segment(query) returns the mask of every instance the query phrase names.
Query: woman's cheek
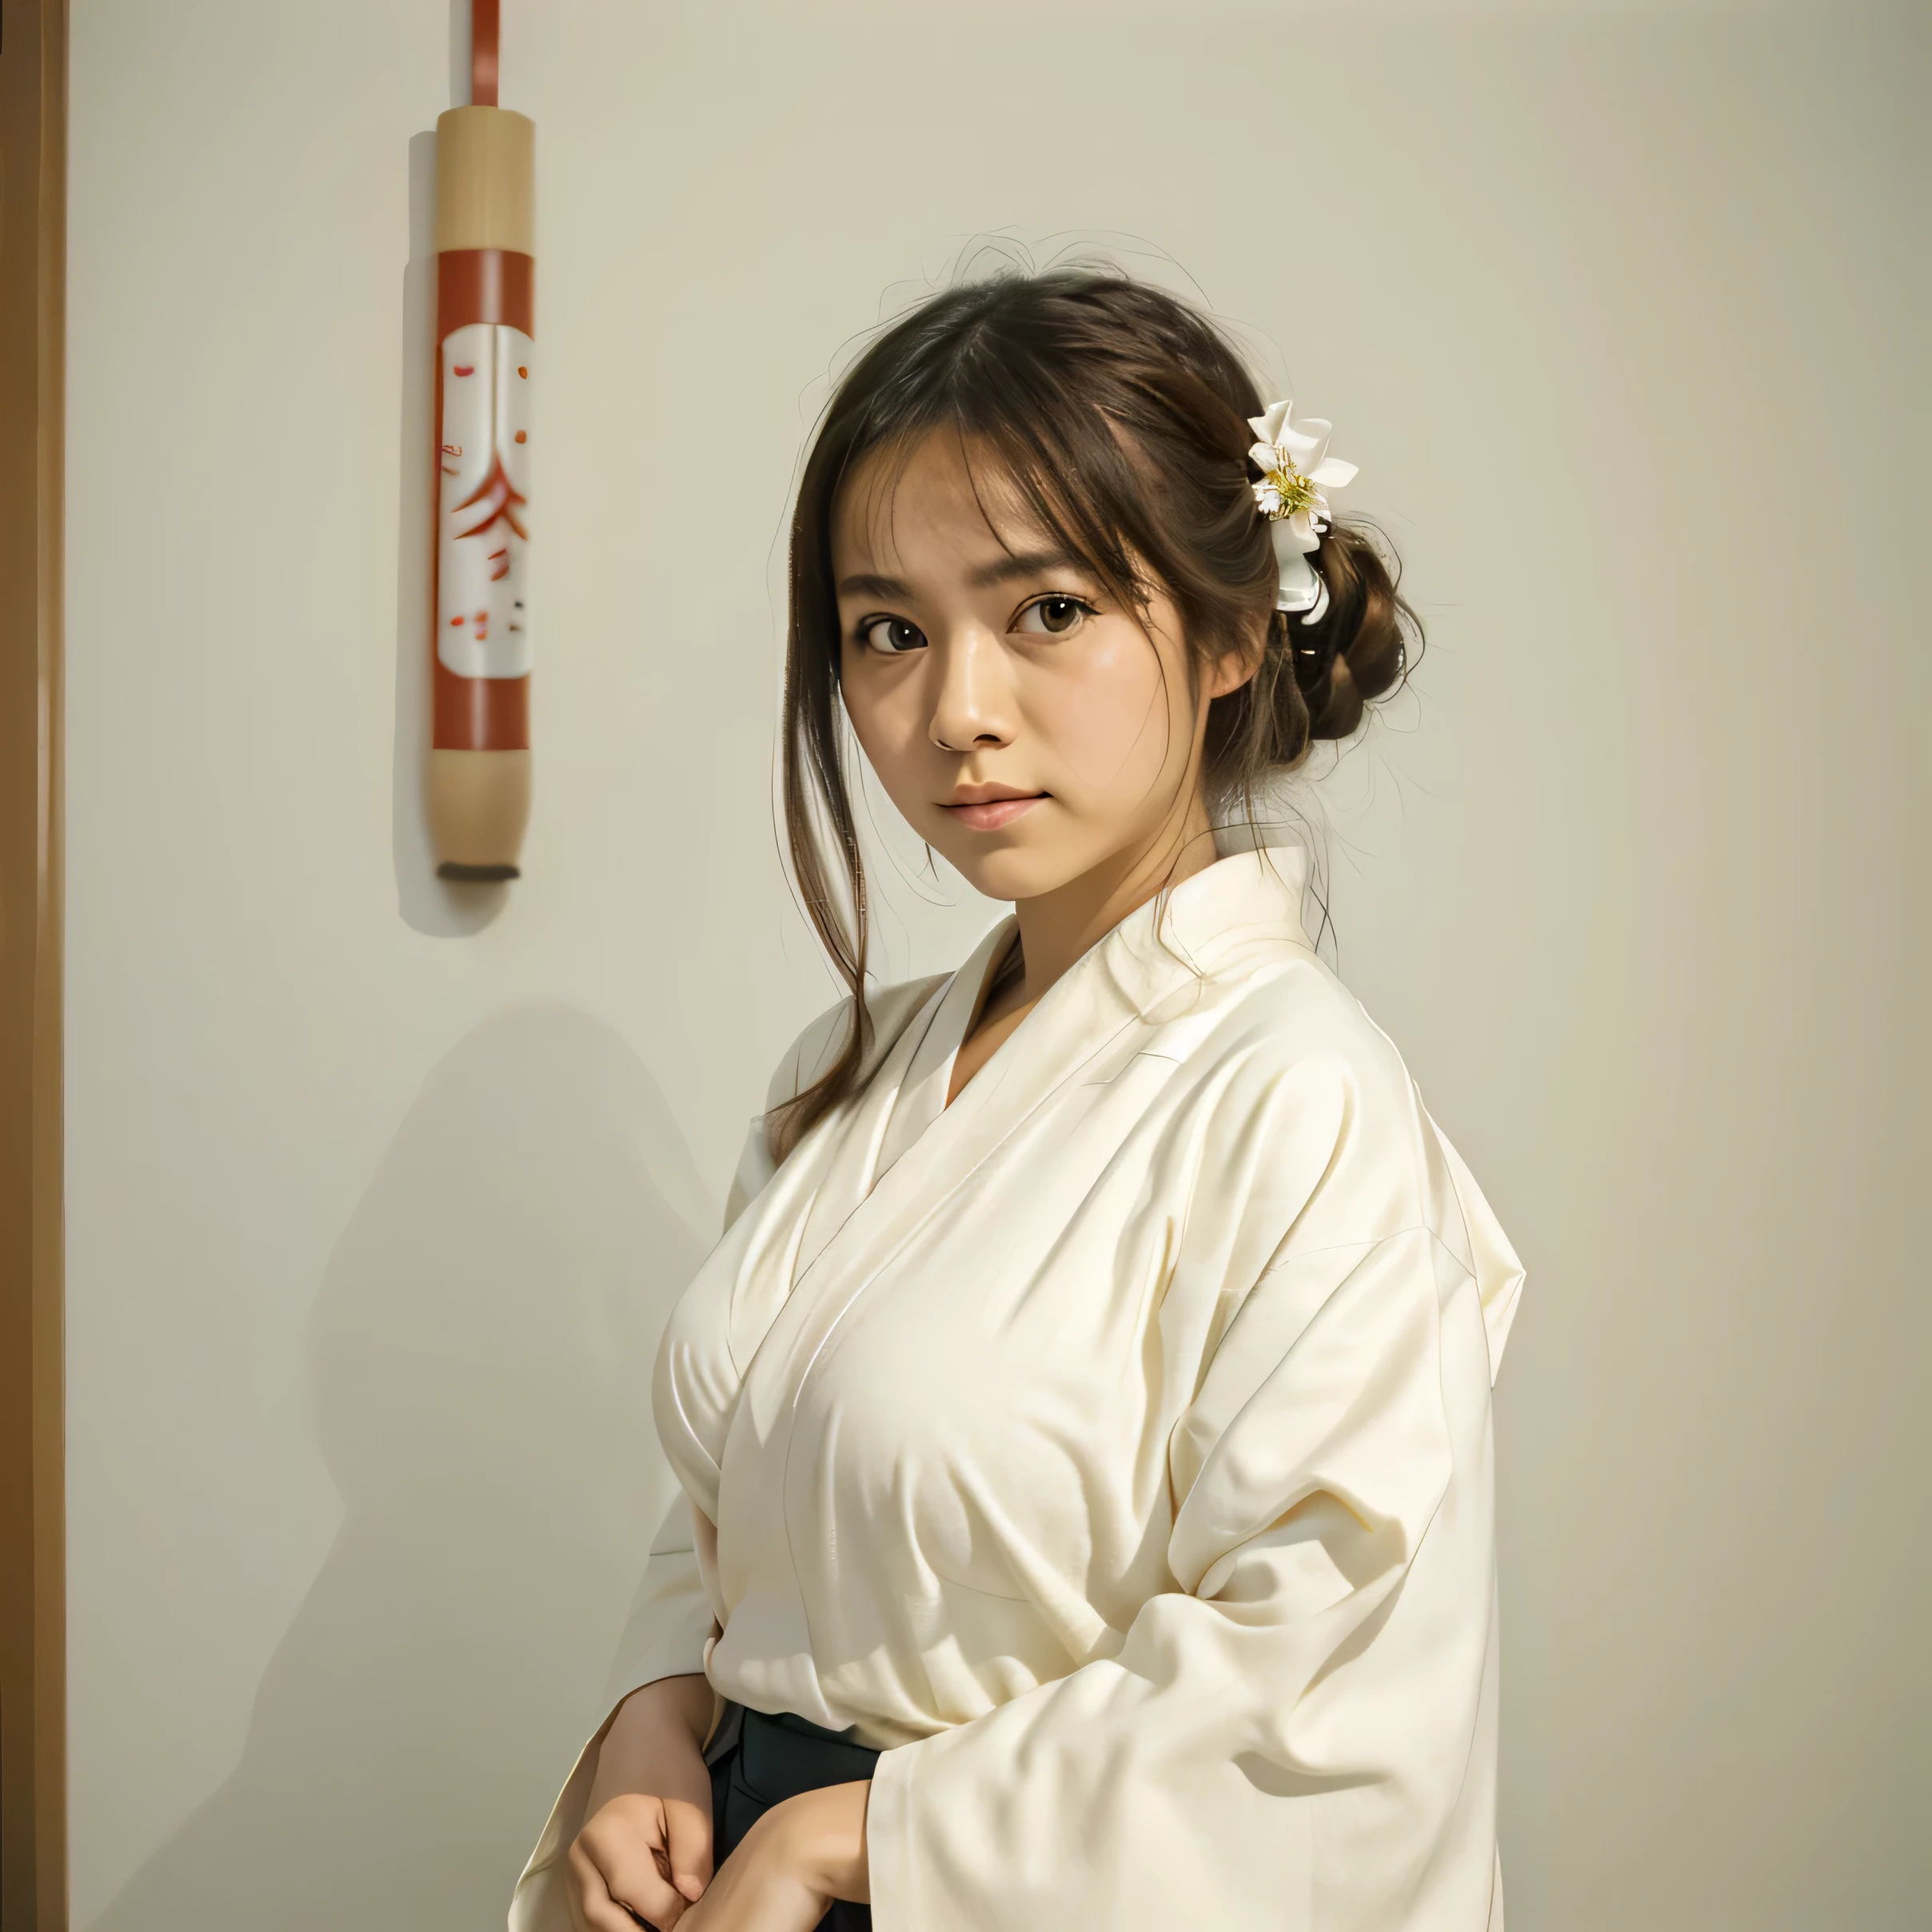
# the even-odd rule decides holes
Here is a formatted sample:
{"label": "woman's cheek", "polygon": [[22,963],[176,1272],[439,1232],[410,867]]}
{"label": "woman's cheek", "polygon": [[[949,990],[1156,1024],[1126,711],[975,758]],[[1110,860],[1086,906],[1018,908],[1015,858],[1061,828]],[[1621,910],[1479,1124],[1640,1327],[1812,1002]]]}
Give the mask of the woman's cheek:
{"label": "woman's cheek", "polygon": [[925,766],[932,748],[920,728],[915,706],[855,697],[848,687],[846,707],[861,750],[896,808],[916,828],[931,817],[934,804]]}
{"label": "woman's cheek", "polygon": [[1148,675],[1144,642],[1138,664],[1122,653],[1111,653],[1085,677],[1048,686],[1038,693],[1033,727],[1067,781],[1064,802],[1084,816],[1099,810],[1113,816],[1129,812],[1152,790],[1168,757],[1172,729],[1166,696],[1157,677]]}

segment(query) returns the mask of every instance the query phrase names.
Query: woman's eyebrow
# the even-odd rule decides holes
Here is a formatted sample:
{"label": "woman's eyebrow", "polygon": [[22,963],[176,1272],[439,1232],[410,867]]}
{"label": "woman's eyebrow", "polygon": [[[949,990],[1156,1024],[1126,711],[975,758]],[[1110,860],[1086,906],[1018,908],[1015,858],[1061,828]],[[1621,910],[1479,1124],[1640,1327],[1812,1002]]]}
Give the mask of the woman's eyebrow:
{"label": "woman's eyebrow", "polygon": [[[1012,581],[1045,574],[1059,570],[1073,570],[1084,577],[1091,574],[1091,568],[1083,559],[1062,550],[1046,550],[1008,554],[972,572],[968,581],[973,589],[991,588]],[[904,601],[913,596],[912,587],[902,580],[876,573],[862,573],[846,576],[837,581],[837,595],[876,597],[889,601]]]}
{"label": "woman's eyebrow", "polygon": [[857,573],[840,579],[836,593],[842,596],[868,596],[889,600],[904,600],[912,596],[911,587],[899,579],[872,573]]}
{"label": "woman's eyebrow", "polygon": [[1091,568],[1084,559],[1063,550],[1044,550],[1008,553],[998,561],[974,571],[969,581],[975,588],[988,588],[1014,580],[1041,575],[1060,570],[1072,570],[1084,577],[1091,575]]}

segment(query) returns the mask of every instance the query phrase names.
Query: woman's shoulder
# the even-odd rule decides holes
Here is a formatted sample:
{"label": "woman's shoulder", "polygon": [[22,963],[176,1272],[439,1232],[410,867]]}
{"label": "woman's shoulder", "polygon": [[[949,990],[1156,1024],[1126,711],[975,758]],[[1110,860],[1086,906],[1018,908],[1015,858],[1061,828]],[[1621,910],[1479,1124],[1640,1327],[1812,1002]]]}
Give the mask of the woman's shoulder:
{"label": "woman's shoulder", "polygon": [[[837,1058],[848,1039],[854,1005],[849,994],[821,1012],[804,1028],[777,1064],[768,1087],[764,1108],[768,1113],[787,1105],[824,1076]],[[900,982],[868,991],[865,1004],[871,1033],[860,1075],[862,1081],[890,1051],[904,1031],[951,976],[940,974]]]}
{"label": "woman's shoulder", "polygon": [[[771,1116],[804,1092],[827,1072],[840,1056],[851,1023],[852,1004],[849,995],[818,1015],[798,1036],[780,1058],[768,1084],[763,1109],[752,1119],[727,1197],[724,1226],[734,1226],[745,1207],[762,1192],[776,1171],[768,1128]],[[939,975],[892,984],[869,992],[867,1003],[871,1036],[861,1068],[860,1085],[950,976]]]}
{"label": "woman's shoulder", "polygon": [[1295,1206],[1291,1248],[1363,1243],[1413,1232],[1431,1235],[1475,1283],[1488,1330],[1492,1362],[1498,1360],[1524,1276],[1522,1266],[1471,1172],[1426,1108],[1419,1087],[1395,1044],[1336,975],[1311,954],[1303,954],[1229,990],[1213,1031],[1207,1071],[1223,1095],[1237,1135],[1263,1124],[1280,1171],[1273,1176]]}
{"label": "woman's shoulder", "polygon": [[1157,1022],[1157,1037],[1148,1050],[1200,1060],[1204,1069],[1219,1068],[1219,1077],[1271,1084],[1290,1076],[1303,1084],[1346,1087],[1365,1100],[1378,1100],[1406,1110],[1415,1093],[1409,1069],[1395,1044],[1339,978],[1311,949],[1284,947],[1275,956],[1211,985],[1207,996]]}

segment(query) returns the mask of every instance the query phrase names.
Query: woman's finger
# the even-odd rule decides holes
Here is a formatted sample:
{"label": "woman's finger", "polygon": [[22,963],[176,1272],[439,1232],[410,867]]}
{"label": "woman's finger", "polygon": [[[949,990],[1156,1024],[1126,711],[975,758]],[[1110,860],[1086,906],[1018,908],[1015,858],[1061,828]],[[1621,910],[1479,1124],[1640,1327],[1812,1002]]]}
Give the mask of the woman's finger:
{"label": "woman's finger", "polygon": [[713,1821],[709,1810],[683,1800],[665,1800],[664,1808],[671,1882],[687,1901],[696,1901],[713,1878]]}
{"label": "woman's finger", "polygon": [[[605,1877],[579,1838],[568,1854],[569,1880],[567,1887],[573,1922],[581,1932],[637,1932],[637,1920],[611,1896]],[[667,1932],[673,1920],[667,1922],[662,1932]]]}
{"label": "woman's finger", "polygon": [[690,1902],[687,1896],[669,1882],[664,1801],[642,1794],[627,1794],[605,1806],[580,1834],[577,1842],[600,1876],[613,1904],[662,1932],[670,1932]]}

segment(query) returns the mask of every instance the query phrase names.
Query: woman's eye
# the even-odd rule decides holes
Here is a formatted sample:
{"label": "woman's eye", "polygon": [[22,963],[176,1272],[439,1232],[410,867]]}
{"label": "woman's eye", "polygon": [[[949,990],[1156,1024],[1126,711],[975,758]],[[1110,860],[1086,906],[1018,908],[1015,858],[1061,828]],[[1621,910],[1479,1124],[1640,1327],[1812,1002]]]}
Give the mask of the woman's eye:
{"label": "woman's eye", "polygon": [[883,617],[867,621],[860,629],[860,642],[871,649],[890,654],[899,654],[924,648],[928,641],[917,627],[902,619]]}
{"label": "woman's eye", "polygon": [[1092,606],[1079,598],[1067,595],[1052,595],[1040,599],[1027,607],[1021,614],[1017,628],[1023,631],[1061,636],[1076,629],[1085,617],[1093,614]]}

